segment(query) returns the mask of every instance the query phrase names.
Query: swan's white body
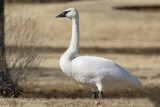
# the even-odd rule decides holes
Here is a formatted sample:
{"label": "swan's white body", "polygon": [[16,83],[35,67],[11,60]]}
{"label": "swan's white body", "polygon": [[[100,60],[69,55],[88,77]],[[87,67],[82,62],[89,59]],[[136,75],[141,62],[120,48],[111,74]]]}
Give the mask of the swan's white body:
{"label": "swan's white body", "polygon": [[67,17],[71,19],[72,19],[72,37],[70,45],[66,52],[61,56],[60,61],[60,66],[63,72],[68,76],[73,78],[79,82],[90,85],[92,89],[92,91],[95,91],[94,86],[97,86],[99,91],[101,91],[106,88],[112,89],[129,88],[143,88],[143,87],[140,81],[130,74],[130,73],[114,62],[110,60],[104,58],[93,56],[84,56],[76,57],[79,47],[79,17],[78,12],[75,8],[71,8],[64,11],[67,13],[66,16]]}

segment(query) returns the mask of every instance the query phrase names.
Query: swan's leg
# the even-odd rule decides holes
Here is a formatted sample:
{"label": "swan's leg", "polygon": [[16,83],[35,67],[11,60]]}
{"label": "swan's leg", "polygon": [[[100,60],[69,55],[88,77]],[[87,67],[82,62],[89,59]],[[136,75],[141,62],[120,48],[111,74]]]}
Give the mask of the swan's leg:
{"label": "swan's leg", "polygon": [[96,99],[97,98],[97,94],[96,90],[92,87],[91,86],[92,94],[93,99]]}
{"label": "swan's leg", "polygon": [[95,99],[97,98],[97,92],[92,92],[92,96],[94,100]]}
{"label": "swan's leg", "polygon": [[99,96],[99,99],[102,99],[103,97],[103,87],[101,83],[96,83],[96,85],[99,91],[99,95],[98,93]]}
{"label": "swan's leg", "polygon": [[103,92],[101,90],[100,93],[97,95],[99,95],[99,99],[102,99],[103,97]]}

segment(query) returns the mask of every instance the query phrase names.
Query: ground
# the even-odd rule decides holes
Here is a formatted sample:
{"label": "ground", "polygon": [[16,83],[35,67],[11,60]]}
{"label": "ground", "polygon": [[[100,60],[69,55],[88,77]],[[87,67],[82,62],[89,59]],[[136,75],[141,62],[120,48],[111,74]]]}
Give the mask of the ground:
{"label": "ground", "polygon": [[[148,10],[119,10],[114,7],[133,6],[139,6],[150,5],[148,6],[160,5],[160,1],[145,0],[141,1],[135,0],[123,0],[119,1],[113,0],[101,0],[97,1],[81,1],[65,3],[36,4],[6,4],[6,13],[13,10],[10,14],[12,16],[20,15],[19,14],[22,9],[25,14],[31,14],[32,18],[37,24],[38,33],[40,33],[39,39],[40,43],[34,45],[33,49],[39,54],[43,60],[40,67],[36,67],[39,71],[37,75],[32,76],[27,83],[23,84],[23,88],[29,93],[29,98],[12,98],[8,99],[4,98],[0,98],[0,104],[4,106],[34,106],[58,106],[88,106],[129,107],[140,106],[145,107],[158,106],[160,103],[160,55],[159,49],[160,43],[160,30],[159,17],[160,19],[159,11],[150,9]],[[105,98],[102,100],[95,100],[91,98],[91,93],[90,88],[82,84],[80,84],[69,78],[60,70],[59,63],[59,59],[69,44],[71,36],[71,21],[66,19],[55,19],[54,17],[70,7],[74,7],[78,9],[80,16],[80,48],[78,56],[85,55],[98,56],[113,60],[114,61],[123,67],[140,80],[148,91],[147,93],[129,90],[112,92],[105,91]],[[9,48],[9,44],[7,41],[11,37],[6,37],[6,44]],[[125,51],[116,51],[120,49]]]}

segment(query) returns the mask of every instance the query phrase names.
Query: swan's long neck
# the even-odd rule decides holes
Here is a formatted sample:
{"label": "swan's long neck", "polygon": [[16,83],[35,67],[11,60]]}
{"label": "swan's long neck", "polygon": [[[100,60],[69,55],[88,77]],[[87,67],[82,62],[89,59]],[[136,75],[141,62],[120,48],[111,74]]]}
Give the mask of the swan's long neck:
{"label": "swan's long neck", "polygon": [[74,58],[75,58],[77,53],[79,49],[79,19],[78,17],[76,18],[72,18],[72,36],[70,45],[66,52],[61,56],[60,61],[60,65],[63,72],[67,75],[71,77],[73,77],[74,73],[72,72],[71,63]]}
{"label": "swan's long neck", "polygon": [[67,57],[71,60],[76,57],[76,55],[79,49],[79,17],[74,18],[76,17],[72,18],[72,36],[69,48],[68,47],[67,51],[63,54],[67,56],[65,57]]}

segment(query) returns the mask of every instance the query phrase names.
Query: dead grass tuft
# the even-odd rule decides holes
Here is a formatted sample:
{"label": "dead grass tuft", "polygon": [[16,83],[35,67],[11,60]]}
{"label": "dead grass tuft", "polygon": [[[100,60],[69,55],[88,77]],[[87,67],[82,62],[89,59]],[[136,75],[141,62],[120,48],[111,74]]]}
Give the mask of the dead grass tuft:
{"label": "dead grass tuft", "polygon": [[6,30],[5,28],[6,36],[6,44],[14,47],[21,46],[21,51],[19,52],[18,53],[16,49],[12,50],[8,50],[7,48],[5,53],[6,55],[6,63],[0,64],[1,66],[1,68],[6,66],[7,64],[7,68],[8,72],[5,72],[8,77],[9,80],[3,80],[6,81],[10,81],[8,85],[7,82],[5,82],[3,83],[7,85],[1,85],[1,95],[7,97],[19,97],[19,95],[24,95],[22,88],[20,91],[21,84],[25,85],[24,84],[29,77],[34,73],[35,73],[34,67],[38,66],[40,60],[39,59],[38,54],[31,50],[28,52],[25,51],[25,49],[23,49],[23,47],[33,45],[38,40],[37,37],[39,36],[36,30],[36,25],[33,20],[30,19],[30,15],[26,14],[25,15],[22,8],[20,15],[16,16],[11,16],[8,12],[7,14],[5,18],[6,18]]}

